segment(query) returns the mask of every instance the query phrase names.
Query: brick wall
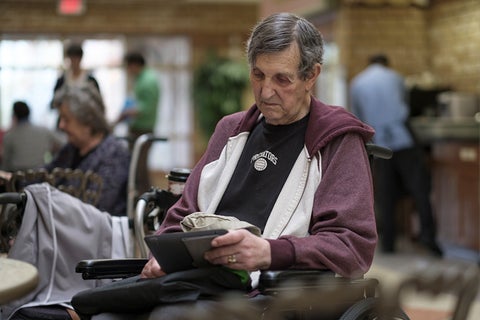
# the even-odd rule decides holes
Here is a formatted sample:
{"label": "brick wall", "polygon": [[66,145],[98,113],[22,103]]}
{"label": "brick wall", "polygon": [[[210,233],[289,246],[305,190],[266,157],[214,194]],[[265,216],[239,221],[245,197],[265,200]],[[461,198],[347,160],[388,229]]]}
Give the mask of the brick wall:
{"label": "brick wall", "polygon": [[443,79],[447,82],[456,90],[480,94],[480,1],[476,0],[436,0],[428,14],[428,33],[430,64],[433,71],[439,79]]}
{"label": "brick wall", "polygon": [[429,7],[423,8],[412,6],[385,6],[345,5],[340,8],[336,21],[335,40],[339,45],[342,61],[346,67],[348,80],[350,79],[364,67],[368,56],[373,53],[381,51],[389,55],[392,61],[392,66],[405,76],[416,76],[426,72],[432,74],[436,83],[441,86],[450,86],[456,90],[480,94],[480,1],[474,0],[437,0],[432,2]]}
{"label": "brick wall", "polygon": [[341,60],[347,69],[347,78],[350,79],[365,67],[369,56],[376,53],[382,52],[388,55],[394,68],[404,75],[409,75],[419,73],[428,69],[428,52],[425,16],[425,11],[419,8],[407,6],[388,6],[384,7],[358,6],[343,6],[336,20],[336,40],[340,48]]}

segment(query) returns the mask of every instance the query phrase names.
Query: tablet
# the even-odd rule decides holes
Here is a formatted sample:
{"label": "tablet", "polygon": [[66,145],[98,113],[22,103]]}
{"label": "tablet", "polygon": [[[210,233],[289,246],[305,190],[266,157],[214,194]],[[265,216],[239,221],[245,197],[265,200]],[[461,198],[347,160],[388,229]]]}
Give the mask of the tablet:
{"label": "tablet", "polygon": [[204,252],[210,249],[212,239],[220,235],[226,234],[228,231],[224,229],[217,229],[213,230],[184,232],[167,233],[163,234],[147,236],[144,239],[152,254],[166,273],[170,273],[178,271],[211,266],[211,264],[203,258]]}

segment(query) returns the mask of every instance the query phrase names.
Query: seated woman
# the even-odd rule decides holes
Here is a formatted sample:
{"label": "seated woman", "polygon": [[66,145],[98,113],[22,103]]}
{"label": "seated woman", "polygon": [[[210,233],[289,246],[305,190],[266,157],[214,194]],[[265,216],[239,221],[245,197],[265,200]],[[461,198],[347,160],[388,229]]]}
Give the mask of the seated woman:
{"label": "seated woman", "polygon": [[97,89],[86,86],[80,88],[65,86],[55,94],[53,104],[59,111],[59,129],[65,132],[68,142],[58,153],[52,162],[45,166],[49,172],[55,168],[64,168],[79,169],[85,172],[89,170],[98,174],[103,180],[102,191],[97,205],[98,209],[108,212],[113,215],[125,215],[127,211],[127,185],[130,160],[130,153],[127,146],[111,134],[110,127],[105,117],[103,101]]}

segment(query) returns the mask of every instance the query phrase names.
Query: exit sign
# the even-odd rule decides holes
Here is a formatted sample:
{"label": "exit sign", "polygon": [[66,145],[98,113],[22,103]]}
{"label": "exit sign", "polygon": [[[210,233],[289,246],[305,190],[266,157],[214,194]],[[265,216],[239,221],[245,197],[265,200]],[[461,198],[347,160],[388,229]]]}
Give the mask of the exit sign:
{"label": "exit sign", "polygon": [[85,1],[83,0],[58,0],[58,4],[57,9],[60,15],[79,15],[85,12]]}

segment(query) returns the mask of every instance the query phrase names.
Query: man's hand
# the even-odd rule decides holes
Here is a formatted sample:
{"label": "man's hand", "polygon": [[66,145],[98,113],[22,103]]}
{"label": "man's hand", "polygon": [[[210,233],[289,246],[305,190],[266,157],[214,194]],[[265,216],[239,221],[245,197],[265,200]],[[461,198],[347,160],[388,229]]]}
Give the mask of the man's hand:
{"label": "man's hand", "polygon": [[243,229],[238,230],[231,230],[225,235],[219,236],[212,240],[212,246],[213,248],[205,253],[205,259],[214,264],[221,264],[233,269],[252,271],[269,268],[271,261],[270,243],[264,239],[253,234],[247,230]]}
{"label": "man's hand", "polygon": [[165,275],[165,272],[163,271],[155,258],[151,258],[145,265],[141,273],[141,278],[157,278]]}

